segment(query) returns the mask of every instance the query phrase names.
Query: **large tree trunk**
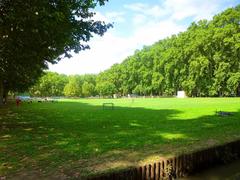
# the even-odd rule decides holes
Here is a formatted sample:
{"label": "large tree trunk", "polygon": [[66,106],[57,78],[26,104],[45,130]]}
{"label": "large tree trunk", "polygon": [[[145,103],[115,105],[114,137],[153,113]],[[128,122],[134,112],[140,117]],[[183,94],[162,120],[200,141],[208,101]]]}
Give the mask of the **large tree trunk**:
{"label": "large tree trunk", "polygon": [[3,89],[4,91],[3,86],[3,82],[4,81],[0,80],[0,105],[3,105],[3,93],[4,95]]}

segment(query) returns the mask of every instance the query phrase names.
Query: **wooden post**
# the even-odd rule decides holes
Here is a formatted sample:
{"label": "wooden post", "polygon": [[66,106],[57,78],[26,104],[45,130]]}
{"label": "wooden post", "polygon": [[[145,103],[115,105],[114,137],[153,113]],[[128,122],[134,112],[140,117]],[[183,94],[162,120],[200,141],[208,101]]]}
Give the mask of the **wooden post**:
{"label": "wooden post", "polygon": [[139,167],[138,170],[138,179],[142,180],[143,178],[142,176],[143,174],[142,170],[143,172],[142,167]]}
{"label": "wooden post", "polygon": [[152,167],[149,163],[148,168],[148,169],[147,173],[148,171],[147,175],[147,179],[151,179],[151,174],[152,170],[151,172]]}
{"label": "wooden post", "polygon": [[143,169],[143,174],[142,179],[145,179],[143,180],[147,179],[146,174],[147,169],[146,164]]}
{"label": "wooden post", "polygon": [[161,164],[162,165],[161,168],[161,174],[164,179],[165,176],[165,165],[164,167],[165,164],[164,159]]}
{"label": "wooden post", "polygon": [[156,180],[159,180],[160,178],[160,172],[161,174],[160,170],[160,166],[161,166],[160,162],[158,162],[156,168],[157,169],[156,172]]}
{"label": "wooden post", "polygon": [[156,172],[157,174],[156,169],[156,163],[153,164],[152,173],[152,177],[151,178],[155,180],[156,180]]}

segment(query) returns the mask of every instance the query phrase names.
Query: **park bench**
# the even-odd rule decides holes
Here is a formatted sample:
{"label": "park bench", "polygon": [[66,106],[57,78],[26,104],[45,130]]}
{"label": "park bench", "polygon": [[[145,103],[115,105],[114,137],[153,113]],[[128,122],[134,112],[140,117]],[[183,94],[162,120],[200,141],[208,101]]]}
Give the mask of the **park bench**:
{"label": "park bench", "polygon": [[110,104],[111,109],[114,109],[114,103],[103,103],[102,106],[103,109],[107,109],[105,108],[109,107]]}

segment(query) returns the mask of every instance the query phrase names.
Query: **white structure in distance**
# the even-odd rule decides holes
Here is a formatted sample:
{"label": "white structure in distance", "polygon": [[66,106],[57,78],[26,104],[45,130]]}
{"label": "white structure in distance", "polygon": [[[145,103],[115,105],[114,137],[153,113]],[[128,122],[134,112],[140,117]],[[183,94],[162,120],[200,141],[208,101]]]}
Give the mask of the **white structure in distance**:
{"label": "white structure in distance", "polygon": [[186,91],[178,91],[177,94],[177,98],[186,98],[187,96],[185,92]]}

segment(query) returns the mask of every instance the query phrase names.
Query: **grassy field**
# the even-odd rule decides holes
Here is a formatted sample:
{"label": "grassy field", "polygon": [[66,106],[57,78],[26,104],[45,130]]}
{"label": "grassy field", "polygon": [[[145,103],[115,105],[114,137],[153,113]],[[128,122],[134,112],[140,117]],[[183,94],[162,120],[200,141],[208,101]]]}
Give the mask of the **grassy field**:
{"label": "grassy field", "polygon": [[[34,177],[43,178],[48,177],[49,179],[85,176],[98,173],[124,168],[157,160],[162,157],[174,155],[192,151],[239,139],[240,139],[240,98],[190,98],[186,99],[164,98],[157,98],[155,99],[93,99],[63,100],[53,103],[49,102],[28,104],[24,103],[19,107],[11,105],[0,109],[0,176],[6,176],[12,178],[17,177],[26,179],[30,179]],[[216,115],[216,111],[224,111],[235,112],[232,116],[223,117]],[[115,106],[113,110],[110,108],[102,109],[102,102],[113,102]]]}

